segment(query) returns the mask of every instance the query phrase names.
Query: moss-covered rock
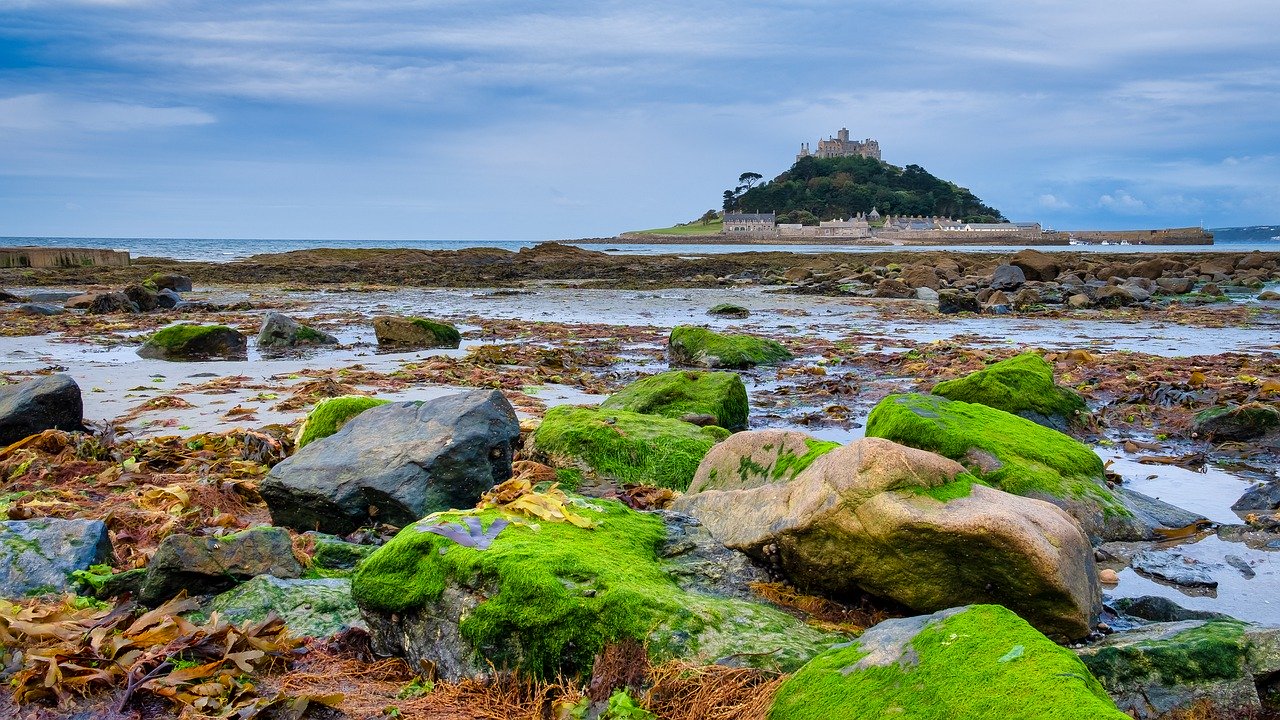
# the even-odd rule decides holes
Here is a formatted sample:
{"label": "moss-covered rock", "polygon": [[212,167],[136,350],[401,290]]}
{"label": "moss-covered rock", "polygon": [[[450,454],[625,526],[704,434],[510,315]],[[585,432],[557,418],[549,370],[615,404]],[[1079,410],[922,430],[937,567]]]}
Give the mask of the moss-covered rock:
{"label": "moss-covered rock", "polygon": [[625,483],[654,485],[682,491],[688,488],[701,461],[714,444],[728,432],[720,428],[704,428],[678,420],[626,411],[569,406],[559,406],[548,411],[533,437],[535,449],[556,465],[572,465],[601,479]]}
{"label": "moss-covered rock", "polygon": [[1280,412],[1275,407],[1263,403],[1253,402],[1238,406],[1219,406],[1202,411],[1195,416],[1191,430],[1195,436],[1213,441],[1229,441],[1254,439],[1280,428]]}
{"label": "moss-covered rock", "polygon": [[341,396],[320,401],[307,416],[299,431],[296,447],[300,449],[315,440],[333,435],[347,422],[369,408],[387,404],[388,400],[365,396]]}
{"label": "moss-covered rock", "polygon": [[1064,434],[1012,414],[983,405],[951,400],[935,395],[905,394],[888,396],[873,409],[866,424],[866,436],[886,438],[912,447],[933,451],[966,465],[972,473],[987,483],[1009,493],[1041,499],[1057,504],[1078,520],[1089,534],[1107,539],[1140,539],[1144,532],[1134,527],[1131,510],[1106,486],[1102,461],[1090,448]]}
{"label": "moss-covered rock", "polygon": [[748,398],[746,388],[736,372],[670,371],[636,381],[610,396],[600,407],[609,410],[621,410],[678,419],[691,415],[710,415],[716,419],[716,425],[731,430],[746,429],[748,416]]}
{"label": "moss-covered rock", "polygon": [[698,367],[743,369],[759,365],[774,364],[794,357],[785,347],[773,340],[742,334],[720,334],[707,329],[693,326],[678,326],[672,330],[669,340],[668,351],[671,364]]}
{"label": "moss-covered rock", "polygon": [[313,539],[313,549],[307,569],[307,576],[324,578],[333,577],[346,577],[353,573],[358,564],[374,552],[378,548],[373,545],[364,545],[347,542],[328,534],[311,532],[306,534]]}
{"label": "moss-covered rock", "polygon": [[943,611],[930,616],[887,621],[868,630],[858,640],[824,652],[783,683],[768,714],[769,720],[863,720],[871,718],[909,718],[915,720],[1104,720],[1126,720],[1078,658],[1042,635],[1011,611],[996,605],[978,605]]}
{"label": "moss-covered rock", "polygon": [[229,621],[238,625],[246,622],[259,623],[273,613],[285,621],[291,635],[298,637],[328,637],[352,627],[364,627],[359,611],[351,596],[349,579],[281,579],[267,575],[260,575],[216,597],[210,607]]}
{"label": "moss-covered rock", "polygon": [[244,335],[235,329],[221,325],[201,325],[184,323],[161,329],[152,335],[137,352],[141,357],[168,360],[198,360],[218,357],[231,358],[243,358],[247,352],[247,341]]}
{"label": "moss-covered rock", "polygon": [[375,334],[379,345],[406,348],[458,348],[461,340],[459,332],[454,325],[417,317],[381,316],[373,319]]}
{"label": "moss-covered rock", "polygon": [[948,399],[981,404],[1011,413],[1058,430],[1065,430],[1068,424],[1087,410],[1084,400],[1075,392],[1055,384],[1052,366],[1036,353],[1024,353],[959,379],[938,383],[931,392]]}
{"label": "moss-covered rock", "polygon": [[821,456],[839,447],[839,443],[820,440],[799,431],[775,430],[756,431],[736,433],[714,447],[701,462],[688,491],[694,493],[706,490],[723,490],[748,489],[771,483],[789,482]]}
{"label": "moss-covered rock", "polygon": [[[663,522],[656,515],[632,511],[616,501],[578,501],[574,511],[599,524],[592,530],[561,522],[501,525],[487,549],[466,546],[427,529],[463,519],[453,512],[432,516],[406,528],[362,564],[354,577],[352,593],[368,622],[378,650],[405,656],[414,666],[426,660],[447,680],[488,672],[490,667],[509,667],[538,677],[588,672],[596,655],[606,644],[629,640],[644,642],[655,660],[677,657],[703,663],[731,657],[736,663],[775,663],[788,670],[796,667],[834,640],[786,614],[762,604],[681,590],[658,559],[658,548],[666,536]],[[485,533],[493,536],[498,513],[486,510],[465,519],[479,518]]]}
{"label": "moss-covered rock", "polygon": [[720,303],[708,309],[707,314],[716,317],[736,319],[744,319],[750,317],[750,311],[745,307],[731,303]]}

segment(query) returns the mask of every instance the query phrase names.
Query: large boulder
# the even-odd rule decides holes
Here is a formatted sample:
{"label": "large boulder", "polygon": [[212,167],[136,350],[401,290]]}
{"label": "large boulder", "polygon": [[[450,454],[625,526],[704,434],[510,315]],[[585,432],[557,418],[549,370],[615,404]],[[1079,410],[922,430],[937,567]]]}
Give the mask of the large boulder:
{"label": "large boulder", "polygon": [[956,290],[945,290],[939,292],[938,305],[939,312],[943,314],[954,314],[964,312],[981,313],[981,305],[976,296]]}
{"label": "large boulder", "polygon": [[1011,258],[1009,264],[1022,270],[1027,280],[1052,281],[1058,277],[1061,267],[1053,256],[1033,249],[1028,248],[1019,251]]}
{"label": "large boulder", "polygon": [[352,395],[323,399],[308,414],[298,432],[296,449],[299,450],[314,441],[334,434],[351,419],[368,409],[389,403],[391,401],[367,396]]}
{"label": "large boulder", "polygon": [[949,609],[926,616],[887,620],[867,630],[857,640],[832,647],[782,683],[767,717],[771,720],[867,720],[873,718],[896,718],[989,720],[1127,720],[1076,656],[1049,640],[1008,609],[990,604]]}
{"label": "large boulder", "polygon": [[514,408],[498,390],[477,390],[442,397],[424,403],[400,402],[367,409],[343,425],[334,435],[312,442],[274,467],[262,483],[261,492],[277,525],[344,535],[366,524],[377,522],[403,526],[431,512],[473,506],[483,492],[510,477],[513,450],[520,433]]}
{"label": "large boulder", "polygon": [[771,483],[791,481],[819,457],[839,447],[839,443],[820,440],[800,431],[782,430],[761,430],[736,433],[713,447],[702,460],[688,489],[689,494],[707,490],[748,489]]}
{"label": "large boulder", "polygon": [[350,592],[350,580],[343,578],[303,579],[283,579],[268,575],[258,575],[244,583],[217,596],[209,608],[237,626],[246,622],[260,623],[273,613],[285,621],[291,635],[297,637],[327,637],[354,627],[366,629]]}
{"label": "large boulder", "polygon": [[1258,689],[1265,689],[1280,669],[1280,628],[1258,627],[1231,620],[1188,620],[1153,624],[1109,636],[1098,644],[1089,645],[1077,651],[1083,661],[1116,701],[1120,708],[1137,718],[1155,718],[1179,710],[1206,713],[1198,717],[1252,717],[1263,705]]}
{"label": "large boulder", "polygon": [[1090,448],[1062,433],[1001,410],[978,404],[949,400],[938,395],[904,394],[886,397],[870,413],[866,427],[867,437],[881,437],[913,447],[936,452],[965,464],[976,476],[993,486],[1012,494],[1046,500],[1059,506],[1077,519],[1089,535],[1109,540],[1146,539],[1150,534],[1119,497],[1106,486],[1102,461]]}
{"label": "large boulder", "polygon": [[1057,385],[1054,381],[1052,366],[1036,353],[1025,353],[991,365],[984,369],[955,380],[941,382],[934,386],[932,393],[949,399],[981,404],[1008,412],[1064,432],[1070,423],[1088,410],[1084,400],[1075,392]]}
{"label": "large boulder", "polygon": [[682,491],[688,487],[702,459],[716,442],[729,433],[725,429],[701,427],[679,420],[625,411],[560,405],[548,411],[533,436],[534,450],[557,466],[574,466],[594,479],[629,484],[653,485]]}
{"label": "large boulder", "polygon": [[159,300],[156,292],[141,285],[131,285],[124,288],[121,292],[133,302],[141,312],[149,312],[155,310],[159,305]]}
{"label": "large boulder", "polygon": [[866,438],[826,453],[793,479],[746,489],[706,490],[678,498],[672,509],[697,517],[720,542],[763,561],[774,562],[797,587],[839,598],[850,598],[864,592],[888,598],[926,613],[961,603],[995,602],[1008,606],[1045,633],[1062,641],[1087,636],[1101,605],[1091,544],[1071,517],[1049,503],[1010,495],[975,483],[959,464],[935,454],[876,438]]}
{"label": "large boulder", "polygon": [[99,520],[40,518],[31,520],[0,522],[0,598],[19,598],[67,591],[71,586],[71,574],[111,560],[113,550],[106,526]]}
{"label": "large boulder", "polygon": [[189,292],[193,290],[193,285],[191,277],[175,274],[155,273],[147,280],[145,284],[152,286],[158,291],[167,290],[178,292]]}
{"label": "large boulder", "polygon": [[245,336],[235,329],[221,325],[202,325],[183,323],[164,328],[151,335],[137,353],[144,358],[168,360],[204,360],[218,358],[244,358],[247,353],[247,342]]}
{"label": "large boulder", "polygon": [[696,663],[762,664],[791,671],[836,639],[768,605],[681,588],[668,569],[672,561],[658,557],[667,537],[662,519],[654,514],[636,512],[613,500],[574,501],[572,511],[595,527],[552,521],[506,524],[499,511],[437,515],[405,528],[361,565],[353,578],[352,593],[370,628],[375,650],[404,657],[413,667],[430,666],[445,680],[467,679],[505,667],[527,676],[551,678],[589,672],[597,655],[607,644],[633,641],[642,644],[655,662],[677,657]]}
{"label": "large boulder", "polygon": [[741,334],[720,334],[707,329],[693,326],[677,326],[671,332],[667,349],[671,365],[716,368],[745,369],[753,366],[774,364],[792,358],[791,353],[777,341]]}
{"label": "large boulder", "polygon": [[1013,265],[1000,265],[994,271],[990,283],[990,287],[996,290],[1014,290],[1018,288],[1026,282],[1026,276],[1024,272],[1020,267]]}
{"label": "large boulder", "polygon": [[620,410],[679,419],[689,416],[710,415],[715,419],[714,424],[732,430],[746,429],[748,416],[748,398],[745,386],[736,372],[670,371],[636,381],[611,395],[599,406],[603,409]]}
{"label": "large boulder", "polygon": [[53,374],[10,385],[0,385],[0,448],[37,433],[51,429],[74,431],[83,429],[83,406],[80,388],[70,376],[63,374]]}
{"label": "large boulder", "polygon": [[319,331],[309,326],[301,324],[289,317],[277,312],[269,312],[264,318],[257,339],[259,349],[284,349],[303,345],[338,344],[338,338]]}
{"label": "large boulder", "polygon": [[285,529],[274,527],[258,527],[230,535],[216,537],[175,534],[164,537],[150,561],[138,598],[145,604],[158,605],[184,590],[193,595],[217,593],[258,575],[270,575],[281,578],[296,578],[302,575],[303,568],[293,553],[291,537]]}
{"label": "large boulder", "polygon": [[1208,409],[1197,414],[1194,419],[1191,429],[1194,436],[1212,441],[1229,441],[1254,439],[1280,428],[1280,412],[1273,406],[1256,402],[1236,406],[1221,406]]}
{"label": "large boulder", "polygon": [[[141,308],[123,292],[105,292],[90,295],[87,304],[83,306],[88,314],[139,313]],[[68,301],[68,307],[73,306]]]}
{"label": "large boulder", "polygon": [[458,348],[461,341],[460,333],[453,325],[416,317],[380,316],[373,319],[373,326],[379,346],[402,348]]}

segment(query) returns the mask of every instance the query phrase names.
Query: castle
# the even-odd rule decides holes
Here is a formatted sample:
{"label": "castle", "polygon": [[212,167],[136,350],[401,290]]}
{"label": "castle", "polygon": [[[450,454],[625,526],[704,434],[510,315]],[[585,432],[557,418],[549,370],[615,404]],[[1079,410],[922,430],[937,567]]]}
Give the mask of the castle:
{"label": "castle", "polygon": [[817,152],[811,152],[809,143],[802,143],[800,152],[797,156],[797,161],[805,157],[829,158],[857,156],[872,158],[881,160],[881,153],[878,141],[868,138],[863,141],[850,141],[848,129],[842,128],[835,138],[819,139]]}

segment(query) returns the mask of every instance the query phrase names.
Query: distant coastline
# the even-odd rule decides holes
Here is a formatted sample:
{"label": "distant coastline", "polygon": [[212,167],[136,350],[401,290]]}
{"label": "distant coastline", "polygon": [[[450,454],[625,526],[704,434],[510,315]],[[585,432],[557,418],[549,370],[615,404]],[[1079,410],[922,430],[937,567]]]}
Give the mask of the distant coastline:
{"label": "distant coastline", "polygon": [[807,236],[803,237],[734,235],[720,232],[704,234],[666,234],[647,232],[626,232],[612,238],[591,238],[575,240],[575,244],[666,244],[697,245],[807,245],[881,247],[945,246],[963,247],[988,246],[1145,245],[1210,246],[1214,244],[1214,233],[1199,227],[1140,230],[1103,230],[1045,231],[1034,236],[1013,232],[1007,233],[994,232],[975,234],[935,231],[923,231],[912,233],[894,233],[892,239],[882,236],[863,238]]}

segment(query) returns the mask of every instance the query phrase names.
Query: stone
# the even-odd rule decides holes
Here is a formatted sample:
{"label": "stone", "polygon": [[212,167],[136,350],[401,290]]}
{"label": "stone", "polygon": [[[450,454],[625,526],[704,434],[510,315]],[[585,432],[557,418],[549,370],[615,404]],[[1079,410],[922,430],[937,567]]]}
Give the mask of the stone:
{"label": "stone", "polygon": [[1080,395],[1055,383],[1052,366],[1036,353],[1025,353],[993,364],[979,371],[958,379],[940,382],[933,387],[932,393],[949,399],[981,404],[1008,412],[1060,431],[1065,431],[1070,423],[1075,422],[1088,413],[1088,408]]}
{"label": "stone", "polygon": [[1269,512],[1280,508],[1280,480],[1272,480],[1272,481],[1254,486],[1247,491],[1231,506],[1232,510],[1243,512],[1259,511]]}
{"label": "stone", "polygon": [[1216,283],[1207,283],[1200,288],[1199,292],[1203,295],[1215,297],[1224,295]]}
{"label": "stone", "polygon": [[1257,300],[1262,301],[1276,301],[1280,300],[1280,293],[1273,290],[1265,290],[1257,296]]}
{"label": "stone", "polygon": [[142,312],[149,312],[158,308],[158,297],[156,292],[140,285],[131,285],[124,288],[121,292]]}
{"label": "stone", "polygon": [[510,477],[513,449],[519,438],[519,425],[513,407],[498,390],[474,390],[419,403],[397,402],[367,409],[347,422],[335,434],[312,442],[272,468],[259,489],[277,525],[342,535],[374,522],[403,526],[434,511],[474,506],[483,492]]}
{"label": "stone", "polygon": [[1185,267],[1175,260],[1164,258],[1153,258],[1153,259],[1137,262],[1130,266],[1127,272],[1129,276],[1154,280],[1158,280],[1167,272],[1175,272]]}
{"label": "stone", "polygon": [[1054,643],[1009,610],[994,604],[952,608],[925,616],[887,620],[877,624],[852,641],[833,646],[790,677],[784,679],[768,712],[769,720],[868,720],[873,718],[1067,720],[1127,720],[1073,652]]}
{"label": "stone", "polygon": [[795,267],[787,270],[783,275],[786,280],[793,283],[802,281],[813,277],[813,272],[809,268]]}
{"label": "stone", "polygon": [[127,295],[121,292],[108,292],[93,294],[85,309],[88,314],[139,313],[140,309]]}
{"label": "stone", "polygon": [[721,543],[763,562],[772,562],[797,587],[839,599],[859,597],[862,592],[889,598],[912,609],[929,612],[960,602],[992,602],[1006,605],[1043,632],[1062,641],[1086,636],[1101,606],[1091,545],[1074,520],[1055,506],[976,484],[958,462],[878,438],[865,438],[825,453],[791,480],[736,490],[731,478],[721,490],[707,490],[678,497],[671,509],[697,517]]}
{"label": "stone", "polygon": [[1106,585],[1115,585],[1119,583],[1119,575],[1115,570],[1108,568],[1099,571],[1099,583]]}
{"label": "stone", "polygon": [[1067,287],[1082,287],[1085,285],[1085,281],[1076,273],[1064,273],[1055,278],[1055,281],[1061,285]]}
{"label": "stone", "polygon": [[367,396],[353,395],[323,399],[309,412],[297,434],[296,450],[300,450],[311,442],[334,434],[351,419],[370,408],[386,404],[391,401]]}
{"label": "stone", "polygon": [[1093,302],[1087,294],[1081,293],[1076,293],[1068,297],[1066,303],[1070,309],[1086,309],[1092,307]]}
{"label": "stone", "polygon": [[1120,286],[1123,290],[1127,292],[1133,303],[1141,303],[1150,300],[1152,292],[1138,284],[1125,283]]}
{"label": "stone", "polygon": [[1020,310],[1024,310],[1035,306],[1042,305],[1045,301],[1044,297],[1035,289],[1028,287],[1022,287],[1014,296],[1010,302],[1013,308]]}
{"label": "stone", "polygon": [[748,418],[748,398],[746,388],[738,374],[733,372],[710,372],[686,370],[673,370],[637,380],[609,396],[599,407],[605,410],[618,410],[679,419],[688,414],[711,415],[714,425],[733,430],[746,429]]}
{"label": "stone", "polygon": [[1191,431],[1193,436],[1215,442],[1255,439],[1280,428],[1280,411],[1270,405],[1255,402],[1237,406],[1218,406],[1198,413],[1193,420]]}
{"label": "stone", "polygon": [[309,579],[283,579],[268,575],[258,575],[240,585],[217,596],[210,605],[210,610],[217,612],[226,620],[236,625],[261,622],[273,613],[284,621],[291,636],[325,638],[352,628],[367,629],[350,592],[350,579],[341,578]]}
{"label": "stone", "polygon": [[140,357],[175,361],[192,360],[205,360],[221,358],[244,358],[247,354],[247,341],[244,335],[235,329],[221,325],[208,326],[183,323],[164,328],[151,335],[137,352]]}
{"label": "stone", "polygon": [[714,538],[702,523],[693,516],[669,510],[659,510],[654,513],[663,520],[666,535],[656,551],[667,573],[682,590],[755,602],[759,600],[759,595],[751,589],[751,584],[771,582],[775,579],[772,574],[744,553],[728,548]]}
{"label": "stone", "polygon": [[941,281],[933,268],[925,265],[913,265],[903,269],[899,277],[900,281],[908,287],[913,289],[926,288],[936,291],[941,287]]}
{"label": "stone", "polygon": [[182,298],[173,290],[166,288],[160,290],[156,295],[156,305],[157,309],[174,309],[183,303]]}
{"label": "stone", "polygon": [[1023,272],[1026,279],[1030,280],[1051,281],[1056,279],[1060,273],[1061,267],[1054,256],[1029,248],[1018,251],[1010,260],[1009,264],[1019,268]]}
{"label": "stone", "polygon": [[461,339],[459,331],[453,325],[415,317],[381,316],[373,318],[373,325],[378,344],[384,346],[425,349],[436,348],[459,348]]}
{"label": "stone", "polygon": [[1229,616],[1216,612],[1192,610],[1182,607],[1170,599],[1159,596],[1141,596],[1134,598],[1121,598],[1114,601],[1113,606],[1119,613],[1151,622],[1173,622],[1189,620],[1230,620]]}
{"label": "stone", "polygon": [[678,326],[672,329],[668,342],[668,355],[671,365],[678,366],[735,369],[743,369],[760,365],[775,364],[793,357],[786,348],[774,340],[743,334],[724,334],[693,326]]}
{"label": "stone", "polygon": [[159,605],[184,590],[193,595],[217,593],[258,575],[272,575],[279,578],[296,578],[301,576],[303,568],[293,553],[291,536],[283,528],[263,526],[220,537],[173,534],[163,539],[147,566],[147,573],[139,594],[139,601],[149,605]]}
{"label": "stone", "polygon": [[63,593],[72,588],[71,573],[111,561],[113,551],[106,525],[100,520],[42,518],[29,520],[0,522],[0,598],[16,599],[32,596]]}
{"label": "stone", "polygon": [[761,430],[735,433],[713,447],[702,460],[687,491],[691,494],[707,490],[730,489],[751,489],[765,484],[789,482],[824,454],[840,447],[839,443],[820,440],[800,431],[784,430]]}
{"label": "stone", "polygon": [[347,542],[334,536],[315,532],[309,532],[305,534],[312,539],[313,547],[309,569],[320,574],[324,577],[344,577],[350,575],[360,563],[378,548],[373,545],[365,545]]}
{"label": "stone", "polygon": [[1107,308],[1116,308],[1130,305],[1136,302],[1135,297],[1132,292],[1132,288],[1128,286],[1107,285],[1097,289],[1094,294],[1093,300],[1097,306]]}
{"label": "stone", "polygon": [[937,303],[939,300],[939,295],[938,291],[925,287],[921,287],[916,290],[915,296],[917,300],[923,301],[929,303]]}
{"label": "stone", "polygon": [[4,290],[0,288],[0,302],[7,303],[16,303],[23,302],[24,298]]}
{"label": "stone", "polygon": [[65,309],[54,305],[31,303],[25,303],[20,305],[15,309],[17,313],[36,316],[53,316],[67,313]]}
{"label": "stone", "polygon": [[64,304],[70,299],[81,295],[81,293],[74,291],[38,290],[30,293],[25,300],[32,303],[51,303]]}
{"label": "stone", "polygon": [[998,290],[1015,290],[1026,282],[1026,275],[1022,269],[1013,265],[1002,265],[997,267],[993,273],[992,278],[989,284],[991,288]]}
{"label": "stone", "polygon": [[147,283],[154,287],[157,291],[170,290],[178,293],[193,291],[193,286],[192,279],[187,276],[174,274],[156,273],[149,278]]}
{"label": "stone", "polygon": [[940,313],[947,314],[953,314],[963,312],[979,313],[982,309],[978,300],[974,295],[952,290],[939,291],[938,308]]}
{"label": "stone", "polygon": [[736,319],[747,319],[750,315],[750,311],[743,306],[730,303],[720,303],[708,309],[707,314],[716,317]]}
{"label": "stone", "polygon": [[[605,643],[635,642],[657,663],[676,658],[697,664],[716,663],[773,667],[785,672],[798,667],[839,638],[813,628],[767,604],[696,590],[707,578],[690,564],[672,571],[688,553],[697,553],[695,538],[689,548],[675,532],[675,546],[686,545],[687,553],[675,551],[661,516],[633,511],[615,500],[576,501],[572,510],[594,525],[593,529],[542,519],[537,530],[524,523],[506,524],[495,509],[464,517],[445,513],[406,527],[361,564],[353,578],[352,593],[368,625],[375,651],[405,658],[414,668],[427,664],[445,681],[484,676],[505,668],[525,676],[547,677],[588,675]],[[485,550],[457,530],[440,535],[444,524],[474,523],[470,537],[489,536]]]}
{"label": "stone", "polygon": [[1269,261],[1268,257],[1259,251],[1256,250],[1241,256],[1236,260],[1235,269],[1240,271],[1251,270],[1257,270],[1265,268]]}
{"label": "stone", "polygon": [[1168,293],[1177,294],[1183,294],[1191,292],[1194,287],[1195,282],[1193,278],[1177,277],[1163,277],[1156,279],[1157,286]]}
{"label": "stone", "polygon": [[1129,563],[1133,569],[1168,582],[1187,587],[1217,587],[1218,583],[1211,575],[1216,566],[1206,564],[1184,555],[1176,549],[1169,550],[1144,550],[1133,555]]}
{"label": "stone", "polygon": [[29,436],[51,429],[70,431],[83,431],[83,406],[80,388],[68,374],[53,374],[9,385],[0,385],[0,449]]}
{"label": "stone", "polygon": [[282,349],[295,347],[301,345],[338,344],[338,339],[331,335],[318,331],[311,327],[301,324],[289,317],[277,312],[269,312],[264,318],[257,339],[259,349]]}
{"label": "stone", "polygon": [[876,284],[873,296],[879,298],[894,298],[898,299],[913,298],[916,294],[914,289],[900,280],[891,278],[885,278]]}

